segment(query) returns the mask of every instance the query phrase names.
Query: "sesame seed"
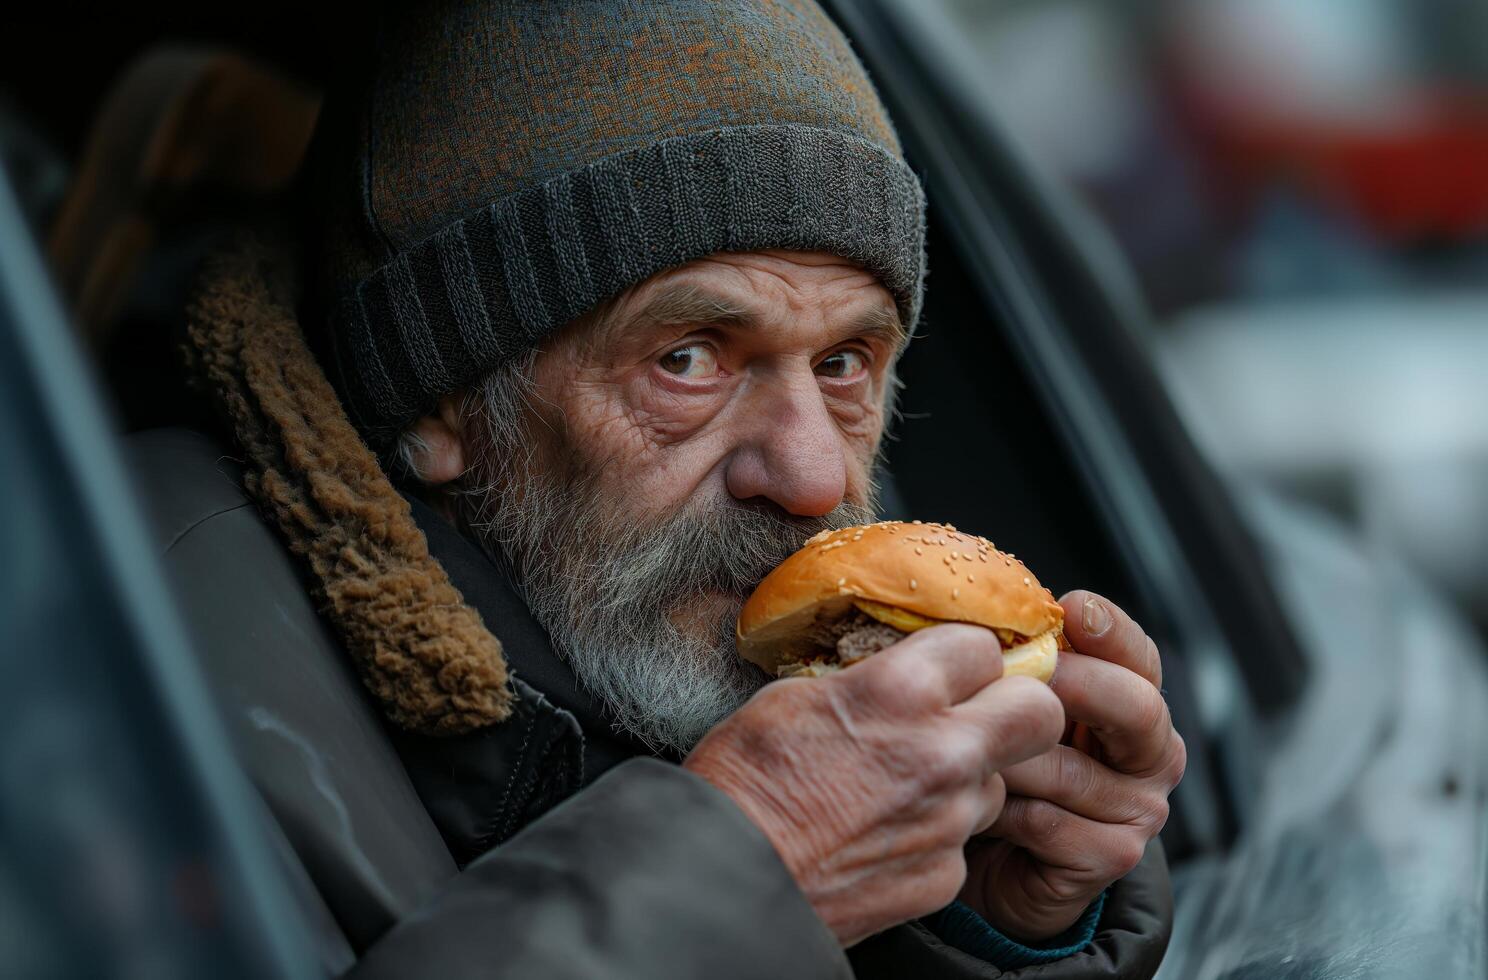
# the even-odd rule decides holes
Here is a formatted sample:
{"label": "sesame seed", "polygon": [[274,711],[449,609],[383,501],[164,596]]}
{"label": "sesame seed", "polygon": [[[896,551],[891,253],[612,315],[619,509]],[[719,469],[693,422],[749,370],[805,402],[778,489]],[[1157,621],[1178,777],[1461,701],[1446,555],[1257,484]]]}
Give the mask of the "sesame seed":
{"label": "sesame seed", "polygon": [[923,548],[917,546],[914,550],[917,555],[923,555]]}
{"label": "sesame seed", "polygon": [[950,553],[950,558],[954,559],[959,557],[959,552],[956,550],[952,550]]}
{"label": "sesame seed", "polygon": [[913,577],[909,581],[909,586],[911,590],[917,590],[917,582]]}
{"label": "sesame seed", "polygon": [[922,523],[920,520],[916,519],[911,522],[911,523],[917,525],[921,524]]}
{"label": "sesame seed", "polygon": [[952,593],[952,599],[959,599],[959,588],[953,588]]}
{"label": "sesame seed", "polygon": [[1023,582],[1026,586],[1031,586],[1031,579],[1028,577],[1024,577]]}
{"label": "sesame seed", "polygon": [[985,563],[987,559],[985,554],[983,554],[979,556],[980,560]]}
{"label": "sesame seed", "polygon": [[974,574],[967,574],[967,580],[970,584],[975,582],[975,578]]}
{"label": "sesame seed", "polygon": [[838,580],[837,584],[840,588],[845,585],[847,580],[843,577]]}

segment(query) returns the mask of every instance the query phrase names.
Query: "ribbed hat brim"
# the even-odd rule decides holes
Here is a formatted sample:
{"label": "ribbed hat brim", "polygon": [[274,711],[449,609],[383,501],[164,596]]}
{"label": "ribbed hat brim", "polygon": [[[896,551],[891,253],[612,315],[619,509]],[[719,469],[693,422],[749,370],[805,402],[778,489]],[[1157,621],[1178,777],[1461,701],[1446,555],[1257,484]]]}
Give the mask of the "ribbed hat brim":
{"label": "ribbed hat brim", "polygon": [[876,276],[893,295],[908,331],[919,314],[924,262],[924,198],[918,180],[903,161],[876,144],[848,132],[798,125],[726,127],[665,140],[639,150],[613,155],[504,198],[443,228],[439,233],[404,251],[341,297],[333,314],[343,390],[363,431],[396,431],[431,408],[438,399],[533,346],[564,324],[654,274],[712,254],[776,248],[830,252],[855,262]]}

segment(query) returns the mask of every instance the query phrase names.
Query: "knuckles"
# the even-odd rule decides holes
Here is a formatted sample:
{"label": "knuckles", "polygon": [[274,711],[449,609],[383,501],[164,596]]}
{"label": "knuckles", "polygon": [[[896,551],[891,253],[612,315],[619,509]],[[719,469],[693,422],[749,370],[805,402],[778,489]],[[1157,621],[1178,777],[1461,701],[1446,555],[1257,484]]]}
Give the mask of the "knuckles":
{"label": "knuckles", "polygon": [[989,658],[1000,657],[1002,648],[994,633],[990,629],[963,623],[945,623],[924,634],[925,642],[940,645],[953,644]]}
{"label": "knuckles", "polygon": [[1057,777],[1060,785],[1073,794],[1081,798],[1088,798],[1101,792],[1100,780],[1092,759],[1078,750],[1072,749],[1058,752],[1057,756],[1059,772]]}
{"label": "knuckles", "polygon": [[977,733],[963,726],[950,726],[941,737],[927,741],[925,754],[920,766],[919,781],[928,788],[939,790],[980,780],[987,756],[986,747]]}
{"label": "knuckles", "polygon": [[959,845],[945,850],[942,856],[933,862],[927,876],[927,890],[931,910],[942,908],[956,899],[965,883],[967,876],[967,869],[964,852]]}
{"label": "knuckles", "polygon": [[1156,760],[1142,776],[1158,784],[1166,791],[1170,791],[1178,785],[1186,771],[1187,759],[1186,743],[1176,730],[1170,725],[1162,748]]}
{"label": "knuckles", "polygon": [[879,655],[856,669],[873,668],[866,679],[870,693],[881,703],[897,705],[916,712],[924,711],[928,706],[937,705],[944,699],[944,685],[932,671],[914,657]]}
{"label": "knuckles", "polygon": [[972,834],[983,821],[985,806],[976,798],[968,793],[958,795],[945,809],[945,842],[947,846],[960,847]]}
{"label": "knuckles", "polygon": [[1105,856],[1106,862],[1106,876],[1112,881],[1125,877],[1139,866],[1146,853],[1147,840],[1139,836],[1131,834],[1122,834],[1117,838],[1114,845]]}
{"label": "knuckles", "polygon": [[1014,810],[1014,820],[1024,833],[1049,842],[1069,843],[1070,827],[1070,817],[1067,811],[1045,800],[1034,798],[1019,800],[1020,805]]}
{"label": "knuckles", "polygon": [[1170,815],[1170,803],[1168,797],[1162,794],[1153,794],[1151,798],[1146,801],[1143,807],[1142,824],[1149,837],[1156,836],[1164,827]]}
{"label": "knuckles", "polygon": [[916,633],[892,650],[873,658],[859,668],[875,694],[910,708],[919,710],[944,706],[949,685],[946,673],[954,668],[947,658],[935,656],[935,652],[950,647],[962,651],[971,651],[986,658],[987,676],[984,683],[989,683],[1001,675],[1000,645],[992,631],[964,624],[944,624]]}

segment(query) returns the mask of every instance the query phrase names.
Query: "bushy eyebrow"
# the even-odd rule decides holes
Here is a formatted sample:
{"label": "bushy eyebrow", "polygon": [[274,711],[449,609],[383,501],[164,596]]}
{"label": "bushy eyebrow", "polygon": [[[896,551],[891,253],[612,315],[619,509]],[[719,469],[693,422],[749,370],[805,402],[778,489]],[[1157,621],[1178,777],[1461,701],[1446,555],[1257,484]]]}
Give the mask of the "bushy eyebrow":
{"label": "bushy eyebrow", "polygon": [[750,328],[758,325],[760,318],[756,312],[739,306],[730,298],[707,290],[695,284],[686,283],[662,289],[631,319],[631,327],[643,327],[693,324],[726,327]]}
{"label": "bushy eyebrow", "polygon": [[853,326],[853,334],[858,335],[867,335],[878,336],[888,341],[897,350],[903,347],[908,339],[908,334],[897,311],[881,306],[875,308],[857,319]]}
{"label": "bushy eyebrow", "polygon": [[[595,340],[602,343],[611,339],[620,331],[628,332],[666,326],[699,325],[744,329],[756,328],[764,319],[758,312],[742,306],[733,298],[709,290],[694,283],[684,283],[661,289],[635,314],[622,320],[611,311],[597,325]],[[876,307],[855,320],[848,329],[852,336],[867,335],[880,337],[898,350],[907,341],[907,333],[897,312],[887,307]]]}

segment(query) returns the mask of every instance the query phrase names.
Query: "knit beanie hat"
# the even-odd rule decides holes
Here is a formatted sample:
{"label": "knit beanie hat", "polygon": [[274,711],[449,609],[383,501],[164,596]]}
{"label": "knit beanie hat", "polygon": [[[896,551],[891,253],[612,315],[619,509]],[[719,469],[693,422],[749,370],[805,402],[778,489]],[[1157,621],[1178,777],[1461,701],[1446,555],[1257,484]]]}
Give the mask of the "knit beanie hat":
{"label": "knit beanie hat", "polygon": [[322,147],[321,186],[330,204],[320,271],[324,353],[351,416],[376,447],[432,407],[438,400],[533,347],[562,325],[658,272],[714,253],[778,248],[832,252],[872,272],[893,295],[907,329],[918,317],[924,271],[924,198],[884,109],[846,39],[813,0],[442,0],[401,5],[382,29],[366,84],[328,112],[341,135]]}

